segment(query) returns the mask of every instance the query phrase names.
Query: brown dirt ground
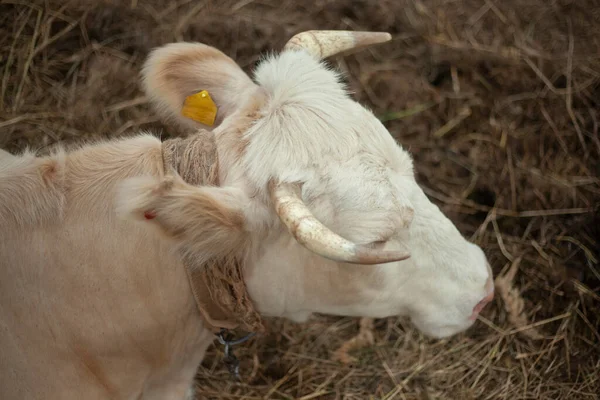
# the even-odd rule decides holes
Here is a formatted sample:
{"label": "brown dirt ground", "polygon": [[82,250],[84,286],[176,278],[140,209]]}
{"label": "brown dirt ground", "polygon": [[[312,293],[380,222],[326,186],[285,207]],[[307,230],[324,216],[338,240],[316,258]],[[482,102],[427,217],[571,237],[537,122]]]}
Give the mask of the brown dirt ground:
{"label": "brown dirt ground", "polygon": [[344,71],[357,99],[376,110],[398,141],[414,154],[419,183],[467,237],[482,245],[500,279],[512,265],[511,275],[496,284],[499,295],[469,332],[444,341],[426,340],[401,318],[375,320],[374,344],[351,352],[358,362],[348,366],[332,360],[334,350],[359,332],[357,319],[319,316],[304,325],[270,320],[270,332],[237,349],[242,362],[243,383],[232,383],[222,363],[222,348],[213,346],[198,373],[199,399],[597,399],[600,392],[600,268],[599,261],[600,143],[600,3],[596,0],[506,0],[336,1],[330,0],[142,1],[3,1],[0,5],[0,148],[16,151],[30,145],[41,150],[58,141],[71,142],[85,138],[114,137],[149,128],[164,137],[181,133],[160,123],[139,90],[139,67],[151,48],[171,41],[194,40],[216,46],[235,59],[249,73],[264,52],[280,49],[293,34],[308,29],[386,30],[395,36],[392,42],[330,61]]}

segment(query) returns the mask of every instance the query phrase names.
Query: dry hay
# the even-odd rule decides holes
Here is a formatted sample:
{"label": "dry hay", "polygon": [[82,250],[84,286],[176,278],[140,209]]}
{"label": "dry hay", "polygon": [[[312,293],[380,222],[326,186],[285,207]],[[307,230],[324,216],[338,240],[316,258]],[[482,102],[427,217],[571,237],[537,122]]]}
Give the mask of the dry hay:
{"label": "dry hay", "polygon": [[346,365],[333,359],[334,352],[359,332],[358,319],[317,316],[303,326],[284,321],[270,321],[270,331],[236,350],[242,361],[243,383],[232,383],[222,363],[222,348],[212,347],[198,373],[199,398],[224,399],[592,399],[600,392],[600,268],[598,264],[600,141],[598,133],[600,86],[600,7],[595,0],[462,0],[381,1],[283,0],[189,1],[15,1],[0,2],[0,147],[13,151],[30,145],[41,150],[58,141],[71,142],[91,137],[114,137],[149,128],[164,136],[183,134],[160,124],[139,89],[139,67],[151,47],[176,40],[198,40],[220,48],[250,71],[263,52],[279,48],[297,31],[317,28],[391,31],[395,38],[392,43],[331,60],[344,71],[357,99],[375,109],[395,137],[414,155],[418,178],[427,194],[453,219],[464,234],[485,248],[497,277],[497,297],[470,331],[446,341],[426,340],[401,318],[374,320],[373,343],[348,351],[357,361]]}

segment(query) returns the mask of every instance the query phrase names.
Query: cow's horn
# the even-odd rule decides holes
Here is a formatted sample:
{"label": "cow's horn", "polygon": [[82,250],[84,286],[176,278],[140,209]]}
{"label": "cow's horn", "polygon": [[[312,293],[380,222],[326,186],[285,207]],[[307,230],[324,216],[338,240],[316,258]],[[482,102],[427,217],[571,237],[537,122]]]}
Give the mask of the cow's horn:
{"label": "cow's horn", "polygon": [[393,251],[384,251],[353,243],[337,235],[321,223],[309,210],[300,197],[300,185],[285,183],[275,185],[272,181],[269,185],[271,198],[274,204],[277,213],[290,232],[297,241],[311,251],[324,257],[335,261],[359,264],[378,264],[404,260],[410,257],[409,253]]}
{"label": "cow's horn", "polygon": [[293,50],[304,50],[318,58],[322,59],[350,49],[381,43],[391,40],[391,35],[386,32],[381,32],[327,31],[312,30],[299,33],[292,37],[285,45],[284,50],[292,49]]}

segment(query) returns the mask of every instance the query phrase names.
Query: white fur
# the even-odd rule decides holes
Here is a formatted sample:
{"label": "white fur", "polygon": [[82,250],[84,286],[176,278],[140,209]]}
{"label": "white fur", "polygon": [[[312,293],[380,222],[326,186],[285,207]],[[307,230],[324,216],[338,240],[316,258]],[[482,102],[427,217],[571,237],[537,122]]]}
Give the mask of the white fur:
{"label": "white fur", "polygon": [[[285,52],[262,60],[255,73],[255,81],[266,93],[267,99],[260,112],[261,116],[244,134],[250,143],[243,158],[230,165],[230,179],[225,185],[242,186],[251,192],[262,193],[248,208],[248,217],[257,227],[270,226],[271,234],[256,240],[261,242],[255,256],[248,260],[248,288],[261,313],[301,320],[316,312],[331,314],[382,317],[407,314],[423,332],[435,337],[443,337],[462,331],[473,323],[468,319],[474,306],[487,294],[484,287],[490,276],[485,257],[480,248],[467,242],[448,219],[426,197],[415,181],[411,157],[395,141],[375,116],[348,96],[337,73],[303,52]],[[265,189],[269,178],[303,183],[303,198],[317,217],[337,233],[359,243],[385,242],[386,248],[409,250],[413,254],[409,260],[374,267],[339,265],[310,253],[289,236],[267,203]]]}

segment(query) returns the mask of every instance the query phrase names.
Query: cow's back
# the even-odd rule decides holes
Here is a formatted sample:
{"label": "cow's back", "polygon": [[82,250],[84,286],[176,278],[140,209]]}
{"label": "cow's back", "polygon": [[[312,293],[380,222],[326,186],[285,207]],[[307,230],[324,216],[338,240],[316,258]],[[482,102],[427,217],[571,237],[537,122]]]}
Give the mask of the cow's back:
{"label": "cow's back", "polygon": [[44,159],[29,158],[25,164],[17,157],[0,160],[0,200],[0,220],[3,226],[0,234],[0,399],[81,399],[136,398],[142,393],[159,395],[157,388],[165,380],[180,382],[181,390],[185,391],[184,377],[175,376],[179,370],[192,370],[205,349],[198,345],[205,337],[184,270],[168,242],[133,222],[121,220],[114,213],[114,189],[121,179],[141,175],[163,175],[161,143],[150,135],[85,147],[67,155],[61,153]]}

